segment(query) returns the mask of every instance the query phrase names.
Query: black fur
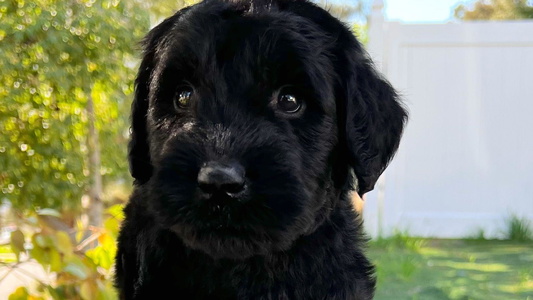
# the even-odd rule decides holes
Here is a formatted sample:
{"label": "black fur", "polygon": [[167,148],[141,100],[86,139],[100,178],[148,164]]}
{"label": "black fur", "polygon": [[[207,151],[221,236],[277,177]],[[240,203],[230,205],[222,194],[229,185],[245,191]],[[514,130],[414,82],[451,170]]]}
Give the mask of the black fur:
{"label": "black fur", "polygon": [[[116,264],[116,284],[123,299],[264,299],[372,299],[374,288],[373,268],[361,249],[365,241],[360,220],[350,203],[350,193],[356,180],[358,194],[369,192],[397,149],[406,117],[393,88],[373,68],[372,62],[349,30],[325,11],[306,1],[290,0],[207,0],[177,13],[150,31],[144,42],[144,57],[137,77],[135,98],[132,108],[132,135],[129,150],[131,172],[135,180],[135,190],[126,209],[126,217],[120,234]],[[237,199],[220,197],[202,198],[197,181],[199,170],[208,161],[226,162],[235,161],[245,168],[247,190]],[[304,104],[298,112],[290,114],[277,109],[276,100],[281,90],[296,96]],[[175,108],[174,101],[177,92],[184,85],[194,89],[190,105],[185,108]]]}

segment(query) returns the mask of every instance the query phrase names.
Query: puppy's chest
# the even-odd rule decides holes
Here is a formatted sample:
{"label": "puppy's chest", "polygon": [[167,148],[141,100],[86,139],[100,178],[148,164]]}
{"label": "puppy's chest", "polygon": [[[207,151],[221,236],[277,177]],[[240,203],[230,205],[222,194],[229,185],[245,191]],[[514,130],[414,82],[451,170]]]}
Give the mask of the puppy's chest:
{"label": "puppy's chest", "polygon": [[345,276],[343,271],[334,272],[330,266],[326,266],[325,261],[321,259],[317,261],[307,261],[303,259],[296,258],[289,259],[285,258],[269,264],[259,261],[255,261],[233,265],[226,263],[205,264],[205,262],[190,260],[180,268],[174,268],[172,272],[175,282],[175,287],[179,285],[183,292],[192,296],[196,299],[335,299],[327,296],[333,294],[345,294],[350,287],[344,283]]}

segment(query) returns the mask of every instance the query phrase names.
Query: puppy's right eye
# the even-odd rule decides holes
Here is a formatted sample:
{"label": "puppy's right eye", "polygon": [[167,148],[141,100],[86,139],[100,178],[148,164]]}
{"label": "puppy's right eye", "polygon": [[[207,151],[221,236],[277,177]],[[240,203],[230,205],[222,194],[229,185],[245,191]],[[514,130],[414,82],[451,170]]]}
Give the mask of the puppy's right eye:
{"label": "puppy's right eye", "polygon": [[293,114],[299,111],[302,105],[301,104],[297,97],[291,94],[280,94],[278,97],[278,108],[285,112],[289,114]]}
{"label": "puppy's right eye", "polygon": [[182,109],[186,108],[189,104],[191,100],[193,93],[193,89],[190,87],[179,87],[176,92],[174,102],[174,107],[177,109]]}

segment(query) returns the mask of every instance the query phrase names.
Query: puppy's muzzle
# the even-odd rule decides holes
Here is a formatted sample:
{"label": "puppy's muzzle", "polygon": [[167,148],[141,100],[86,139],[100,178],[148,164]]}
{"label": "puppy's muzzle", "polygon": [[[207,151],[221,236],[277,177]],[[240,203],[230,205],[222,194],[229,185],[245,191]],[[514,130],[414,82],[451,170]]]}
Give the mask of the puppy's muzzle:
{"label": "puppy's muzzle", "polygon": [[236,162],[224,163],[213,161],[211,161],[204,164],[200,170],[197,179],[200,190],[209,198],[215,195],[228,196],[232,198],[236,198],[243,194],[246,188],[245,181],[245,172],[243,166]]}

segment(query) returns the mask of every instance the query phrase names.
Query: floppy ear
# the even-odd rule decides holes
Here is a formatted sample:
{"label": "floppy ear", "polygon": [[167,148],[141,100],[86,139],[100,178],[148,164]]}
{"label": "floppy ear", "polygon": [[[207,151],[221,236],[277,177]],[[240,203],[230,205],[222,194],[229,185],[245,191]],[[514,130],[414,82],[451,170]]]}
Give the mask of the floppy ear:
{"label": "floppy ear", "polygon": [[388,164],[397,149],[407,117],[406,111],[401,107],[398,95],[388,82],[375,70],[372,61],[351,32],[338,20],[322,9],[308,1],[279,1],[280,8],[288,10],[312,21],[330,35],[333,39],[331,52],[337,75],[336,96],[340,135],[347,151],[348,162],[353,169],[357,178],[359,196],[372,190],[377,180]]}
{"label": "floppy ear", "polygon": [[400,104],[398,95],[392,86],[374,69],[374,65],[364,50],[356,43],[352,53],[347,53],[347,59],[349,68],[347,72],[348,76],[345,88],[346,123],[345,132],[349,161],[353,168],[358,181],[358,190],[359,196],[372,190],[378,178],[385,169],[398,148],[404,125],[407,119],[407,114]]}
{"label": "floppy ear", "polygon": [[131,133],[128,148],[128,153],[130,172],[136,184],[142,184],[149,180],[152,174],[153,167],[151,161],[148,141],[147,116],[149,101],[150,83],[155,63],[157,47],[164,34],[168,32],[176,20],[183,11],[183,10],[175,15],[167,19],[151,30],[142,43],[144,51],[142,60],[135,83],[135,90],[134,99],[132,104],[131,127]]}

